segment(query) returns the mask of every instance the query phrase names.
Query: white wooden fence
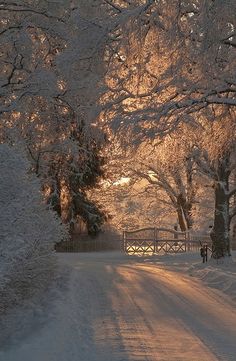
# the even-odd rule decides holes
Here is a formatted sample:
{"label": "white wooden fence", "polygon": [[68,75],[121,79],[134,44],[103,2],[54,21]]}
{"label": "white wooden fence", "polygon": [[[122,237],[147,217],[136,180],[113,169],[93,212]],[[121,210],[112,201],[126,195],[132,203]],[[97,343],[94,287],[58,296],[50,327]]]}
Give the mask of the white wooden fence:
{"label": "white wooden fence", "polygon": [[192,251],[199,251],[202,244],[206,244],[211,247],[210,235],[192,234],[188,232],[179,232],[171,229],[163,228],[154,228],[144,228],[132,231],[123,231],[123,248],[125,253],[130,254],[147,254],[170,253],[180,253]]}
{"label": "white wooden fence", "polygon": [[107,238],[101,236],[98,238],[93,238],[79,234],[66,241],[56,244],[55,248],[57,252],[92,252],[117,250],[121,250],[128,254],[134,254],[142,255],[164,253],[181,253],[191,251],[199,251],[202,244],[206,244],[211,248],[211,241],[209,235],[203,234],[192,234],[183,232],[179,232],[172,229],[162,228],[144,228],[132,231],[123,231],[123,238],[116,237],[112,236]]}

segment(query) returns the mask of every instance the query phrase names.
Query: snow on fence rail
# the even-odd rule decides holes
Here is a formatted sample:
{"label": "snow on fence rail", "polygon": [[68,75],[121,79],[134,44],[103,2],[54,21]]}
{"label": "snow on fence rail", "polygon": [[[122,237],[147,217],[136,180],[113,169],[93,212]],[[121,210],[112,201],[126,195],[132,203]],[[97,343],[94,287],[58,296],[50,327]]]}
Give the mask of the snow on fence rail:
{"label": "snow on fence rail", "polygon": [[179,253],[191,251],[199,251],[202,243],[207,244],[210,248],[211,244],[210,236],[201,234],[192,234],[188,232],[181,232],[170,229],[164,228],[157,228],[154,227],[150,228],[144,228],[132,231],[123,231],[123,246],[125,253],[130,254],[147,254],[170,253]]}

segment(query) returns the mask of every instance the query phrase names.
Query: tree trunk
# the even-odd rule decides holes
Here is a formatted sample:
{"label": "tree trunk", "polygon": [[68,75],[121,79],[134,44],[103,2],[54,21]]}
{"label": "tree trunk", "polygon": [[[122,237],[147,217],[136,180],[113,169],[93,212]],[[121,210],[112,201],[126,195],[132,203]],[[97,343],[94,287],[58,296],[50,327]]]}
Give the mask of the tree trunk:
{"label": "tree trunk", "polygon": [[184,207],[184,212],[188,230],[190,230],[193,226],[194,221],[192,212],[193,208],[193,204],[195,203],[196,189],[196,185],[193,179],[194,170],[194,166],[195,162],[192,156],[190,156],[186,158],[186,183],[187,181],[186,190],[186,197]]}
{"label": "tree trunk", "polygon": [[215,200],[214,223],[213,228],[211,234],[212,244],[213,250],[212,257],[216,259],[227,256],[230,256],[230,241],[229,228],[230,224],[229,205],[229,197],[228,193],[229,189],[229,177],[230,173],[229,168],[229,155],[225,154],[222,159],[218,160],[217,174],[218,178],[215,182]]}
{"label": "tree trunk", "polygon": [[188,203],[187,204],[186,203],[183,212],[184,210],[185,221],[186,219],[187,230],[189,230],[193,227],[193,223],[192,208],[192,204]]}
{"label": "tree trunk", "polygon": [[183,196],[181,193],[177,198],[177,212],[178,220],[180,227],[181,231],[185,232],[191,229],[193,225],[192,212],[192,204],[189,204]]}
{"label": "tree trunk", "polygon": [[177,210],[176,208],[177,213],[178,221],[180,228],[180,229],[182,232],[186,232],[187,231],[186,222],[184,215],[184,213],[181,206],[178,206]]}
{"label": "tree trunk", "polygon": [[[181,231],[185,232],[190,230],[193,226],[193,219],[192,210],[193,204],[195,200],[195,185],[193,181],[193,170],[194,160],[190,156],[186,158],[185,167],[185,175],[181,174],[177,172],[174,177],[174,180],[178,189],[179,193],[176,200],[177,206],[177,211],[178,219]],[[186,184],[183,180],[184,176],[186,179]]]}

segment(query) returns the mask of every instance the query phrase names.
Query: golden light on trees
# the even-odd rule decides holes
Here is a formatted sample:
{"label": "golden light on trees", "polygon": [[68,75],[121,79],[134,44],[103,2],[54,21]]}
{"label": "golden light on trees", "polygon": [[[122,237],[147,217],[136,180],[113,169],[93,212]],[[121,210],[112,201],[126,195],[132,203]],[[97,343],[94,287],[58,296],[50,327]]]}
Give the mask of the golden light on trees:
{"label": "golden light on trees", "polygon": [[[19,11],[19,6],[14,3],[8,6],[3,2],[1,9],[4,15],[0,21],[4,31],[0,34],[1,72],[1,90],[0,111],[2,116],[1,140],[9,139],[9,129],[14,130],[11,141],[23,140],[36,173],[51,190],[48,201],[53,199],[55,208],[59,213],[68,192],[71,203],[71,213],[81,211],[81,203],[89,216],[90,205],[87,198],[97,180],[102,174],[108,178],[101,184],[109,184],[106,189],[107,195],[99,194],[95,204],[108,203],[108,199],[122,199],[122,212],[125,218],[128,211],[138,214],[135,220],[140,219],[139,206],[145,207],[147,216],[145,222],[158,219],[173,224],[173,216],[178,219],[181,229],[192,229],[197,224],[195,213],[204,214],[202,199],[207,192],[211,203],[217,195],[208,190],[213,183],[216,190],[220,167],[226,170],[226,163],[230,162],[230,173],[232,167],[235,125],[235,20],[234,15],[235,1],[219,2],[195,1],[137,0],[129,2],[118,0],[107,1],[101,0],[76,2],[72,5],[70,1],[57,5],[43,0],[35,5],[37,13],[32,10],[33,2],[28,0],[27,11]],[[231,180],[231,175],[224,180],[227,188]],[[114,203],[112,213],[120,213]],[[209,21],[206,21],[205,13],[209,15]]]}

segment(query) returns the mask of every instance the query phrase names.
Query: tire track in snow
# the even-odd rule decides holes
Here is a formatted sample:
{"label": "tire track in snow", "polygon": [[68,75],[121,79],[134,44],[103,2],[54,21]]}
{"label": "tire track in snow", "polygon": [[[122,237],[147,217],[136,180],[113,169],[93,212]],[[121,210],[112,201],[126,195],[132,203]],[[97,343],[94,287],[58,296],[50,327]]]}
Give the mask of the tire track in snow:
{"label": "tire track in snow", "polygon": [[[236,320],[235,303],[232,308],[233,303],[228,301],[219,291],[213,291],[207,288],[203,289],[202,284],[188,277],[184,277],[179,274],[171,272],[167,272],[151,266],[129,267],[129,273],[132,272],[139,276],[140,282],[147,298],[152,288],[151,302],[154,306],[154,300],[157,299],[157,308],[160,306],[162,310],[161,313],[168,315],[180,325],[182,329],[196,337],[205,349],[204,360],[207,359],[206,348],[215,356],[217,360],[231,361],[235,361],[236,357],[236,347],[234,342],[236,334]],[[197,361],[201,359],[201,355],[199,354]],[[156,316],[158,313],[158,309],[156,309]],[[184,359],[182,354],[181,361]]]}
{"label": "tire track in snow", "polygon": [[202,284],[180,274],[154,265],[143,264],[125,256],[106,253],[104,254],[88,254],[58,255],[61,262],[71,267],[71,275],[67,289],[57,290],[53,315],[48,323],[37,333],[28,338],[19,346],[0,354],[0,361],[16,361],[20,360],[29,361],[70,361],[236,361],[236,315],[235,308],[223,298],[219,299],[221,293],[214,292],[207,288],[203,289]]}

